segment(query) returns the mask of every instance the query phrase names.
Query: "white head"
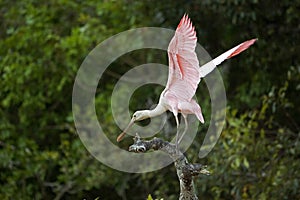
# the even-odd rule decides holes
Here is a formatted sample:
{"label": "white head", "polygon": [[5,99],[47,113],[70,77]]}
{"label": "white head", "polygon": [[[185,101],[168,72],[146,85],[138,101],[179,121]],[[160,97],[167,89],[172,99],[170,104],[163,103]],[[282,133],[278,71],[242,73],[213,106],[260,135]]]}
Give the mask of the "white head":
{"label": "white head", "polygon": [[149,113],[149,111],[147,110],[142,110],[140,111],[136,111],[133,115],[131,120],[135,121],[133,122],[137,121],[140,121],[145,119],[150,118]]}

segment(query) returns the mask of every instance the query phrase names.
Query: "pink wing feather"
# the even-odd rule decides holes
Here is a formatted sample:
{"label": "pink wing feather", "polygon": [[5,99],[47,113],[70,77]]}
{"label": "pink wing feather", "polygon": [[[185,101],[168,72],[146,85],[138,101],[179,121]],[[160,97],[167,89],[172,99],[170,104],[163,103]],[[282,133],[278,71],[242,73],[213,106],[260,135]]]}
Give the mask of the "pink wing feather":
{"label": "pink wing feather", "polygon": [[254,44],[257,39],[252,39],[244,42],[227,51],[211,61],[204,65],[199,68],[199,62],[195,50],[196,45],[197,41],[196,33],[188,16],[184,15],[179,24],[176,30],[175,34],[170,43],[168,48],[169,66],[169,75],[167,84],[165,89],[164,94],[168,93],[168,96],[172,96],[178,99],[183,100],[191,100],[195,93],[201,78],[204,77],[213,70],[216,66],[220,64],[225,60],[235,56],[242,52]]}
{"label": "pink wing feather", "polygon": [[204,77],[213,70],[216,66],[220,64],[227,59],[228,59],[237,55],[242,52],[248,48],[258,40],[256,39],[253,39],[246,41],[236,46],[225,52],[211,61],[200,67],[199,72],[200,70],[201,77]]}
{"label": "pink wing feather", "polygon": [[168,48],[169,66],[169,75],[168,80],[165,91],[179,99],[184,100],[190,100],[194,95],[200,81],[199,62],[195,50],[196,45],[197,41],[196,33],[188,16],[184,15],[179,24],[176,30],[175,34],[170,43]]}

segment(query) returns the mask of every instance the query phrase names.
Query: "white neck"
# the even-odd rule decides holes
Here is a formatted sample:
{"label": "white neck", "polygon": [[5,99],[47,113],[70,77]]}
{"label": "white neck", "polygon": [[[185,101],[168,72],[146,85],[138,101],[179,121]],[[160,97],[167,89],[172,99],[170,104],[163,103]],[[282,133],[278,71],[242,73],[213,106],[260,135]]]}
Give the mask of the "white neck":
{"label": "white neck", "polygon": [[160,115],[166,111],[166,108],[160,104],[159,104],[152,110],[148,110],[148,113],[149,117],[154,117]]}

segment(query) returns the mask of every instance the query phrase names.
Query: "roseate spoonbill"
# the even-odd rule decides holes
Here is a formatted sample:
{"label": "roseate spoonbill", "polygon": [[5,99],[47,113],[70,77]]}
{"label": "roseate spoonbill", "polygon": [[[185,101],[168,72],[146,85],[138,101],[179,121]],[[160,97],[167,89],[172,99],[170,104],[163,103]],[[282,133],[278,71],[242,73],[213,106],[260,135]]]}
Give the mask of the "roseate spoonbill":
{"label": "roseate spoonbill", "polygon": [[[187,15],[184,15],[180,22],[172,39],[168,47],[169,69],[169,74],[167,84],[160,96],[158,105],[152,110],[143,110],[135,112],[130,122],[123,132],[116,138],[119,143],[125,135],[127,130],[132,126],[134,122],[157,116],[167,111],[168,110],[172,112],[175,118],[177,126],[176,143],[176,148],[188,129],[187,116],[189,114],[195,114],[198,119],[201,123],[204,123],[204,119],[201,110],[201,108],[196,101],[191,98],[195,95],[195,93],[201,78],[205,77],[209,73],[218,65],[225,60],[237,55],[245,50],[258,39],[253,39],[246,41],[227,51],[199,68],[199,62],[195,50],[197,40],[196,33],[190,19]],[[181,113],[184,119],[185,127],[181,137],[179,139],[179,128],[178,113]]]}

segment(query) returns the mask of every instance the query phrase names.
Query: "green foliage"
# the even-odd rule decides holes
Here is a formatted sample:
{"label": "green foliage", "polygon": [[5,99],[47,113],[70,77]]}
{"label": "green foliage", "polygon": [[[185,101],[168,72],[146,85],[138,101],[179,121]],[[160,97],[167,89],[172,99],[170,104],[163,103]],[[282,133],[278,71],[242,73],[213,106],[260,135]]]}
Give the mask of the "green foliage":
{"label": "green foliage", "polygon": [[[149,194],[147,200],[153,200],[152,196]],[[162,200],[164,199],[160,199],[158,200]],[[159,199],[154,199],[157,200]]]}
{"label": "green foliage", "polygon": [[[97,1],[93,0],[79,1],[60,0],[52,1],[39,1],[33,0],[17,1],[1,0],[0,5],[0,158],[0,199],[145,199],[162,198],[170,200],[178,199],[179,185],[173,165],[159,171],[143,174],[129,174],[118,172],[103,165],[90,155],[83,146],[75,131],[71,107],[72,87],[77,70],[87,54],[100,42],[113,35],[131,28],[146,26],[157,26],[175,29],[178,22],[184,13],[188,13],[196,28],[199,42],[214,56],[244,40],[257,37],[259,41],[247,51],[220,67],[224,75],[228,101],[226,125],[221,137],[212,152],[204,159],[200,160],[197,156],[207,124],[199,129],[199,135],[186,154],[192,162],[207,164],[213,173],[209,177],[202,176],[195,180],[198,196],[204,199],[300,199],[299,187],[300,155],[300,120],[299,93],[300,87],[299,40],[299,0],[277,2],[252,0],[176,1],[166,0],[162,3],[158,1]],[[102,128],[109,133],[109,137],[113,142],[119,131],[114,122],[110,108],[110,96],[117,78],[134,66],[149,62],[167,63],[166,56],[163,51],[149,50],[142,50],[126,54],[112,64],[100,81],[95,100],[99,119],[106,122]],[[130,103],[130,110],[150,107],[149,102],[156,102],[162,87],[147,86],[135,93]],[[208,119],[209,99],[199,91],[200,103]],[[131,141],[127,140],[119,146],[125,149]]]}
{"label": "green foliage", "polygon": [[152,196],[150,195],[149,194],[147,200],[153,200]]}

